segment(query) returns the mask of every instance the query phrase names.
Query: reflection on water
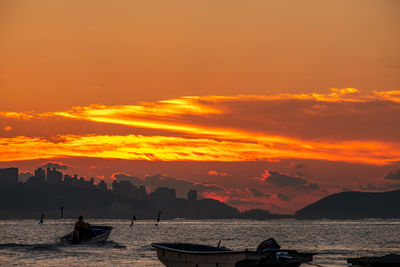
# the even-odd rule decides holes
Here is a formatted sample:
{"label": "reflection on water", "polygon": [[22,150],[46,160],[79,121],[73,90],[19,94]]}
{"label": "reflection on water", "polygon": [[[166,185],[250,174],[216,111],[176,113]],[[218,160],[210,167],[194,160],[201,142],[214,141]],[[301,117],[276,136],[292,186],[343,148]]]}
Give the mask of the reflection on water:
{"label": "reflection on water", "polygon": [[89,245],[70,245],[59,243],[58,238],[72,230],[75,221],[69,220],[47,220],[40,226],[37,221],[30,220],[10,221],[0,221],[0,265],[45,265],[52,266],[63,265],[76,266],[80,265],[89,266],[109,265],[162,266],[150,244],[154,242],[181,242],[202,243],[216,246],[221,239],[221,245],[233,249],[255,249],[259,242],[273,236],[283,248],[318,253],[314,258],[313,263],[325,266],[346,266],[346,258],[365,255],[375,255],[379,256],[392,252],[400,253],[400,220],[364,220],[348,221],[318,220],[313,221],[299,220],[279,220],[261,221],[239,220],[220,220],[200,221],[182,220],[162,221],[158,227],[154,226],[154,221],[137,221],[133,227],[129,227],[130,221],[114,220],[89,220],[91,224],[109,225],[114,227],[108,241],[103,244]]}

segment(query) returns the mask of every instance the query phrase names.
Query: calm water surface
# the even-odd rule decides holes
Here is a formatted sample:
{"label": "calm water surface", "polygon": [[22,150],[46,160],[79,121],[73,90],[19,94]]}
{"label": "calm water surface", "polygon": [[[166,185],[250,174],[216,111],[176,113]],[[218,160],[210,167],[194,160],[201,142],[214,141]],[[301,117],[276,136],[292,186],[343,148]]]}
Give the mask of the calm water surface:
{"label": "calm water surface", "polygon": [[188,242],[215,245],[221,240],[221,245],[233,249],[255,249],[259,242],[273,236],[283,248],[294,249],[301,251],[319,253],[314,258],[313,263],[325,266],[347,266],[346,261],[347,257],[367,255],[384,255],[388,253],[400,253],[400,220],[367,220],[345,221],[323,220],[314,221],[298,220],[276,220],[262,221],[240,220],[210,220],[204,221],[182,220],[162,221],[157,228],[153,221],[137,221],[133,227],[129,227],[130,220],[89,220],[90,224],[109,225],[114,227],[108,241],[100,245],[64,245],[59,243],[58,237],[70,232],[74,224],[74,220],[46,220],[43,225],[39,225],[37,220],[0,221],[0,266],[146,266],[162,266],[150,244],[154,242]]}

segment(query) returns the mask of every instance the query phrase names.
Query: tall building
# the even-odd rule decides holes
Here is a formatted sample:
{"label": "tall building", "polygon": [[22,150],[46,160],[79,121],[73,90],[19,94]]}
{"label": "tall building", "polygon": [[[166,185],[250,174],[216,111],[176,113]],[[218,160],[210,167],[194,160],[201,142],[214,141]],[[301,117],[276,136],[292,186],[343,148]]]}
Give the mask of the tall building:
{"label": "tall building", "polygon": [[64,184],[66,185],[75,186],[79,184],[79,180],[77,175],[75,174],[74,176],[66,175],[64,175]]}
{"label": "tall building", "polygon": [[140,200],[145,200],[147,196],[147,194],[145,186],[140,186],[138,189],[137,199]]}
{"label": "tall building", "polygon": [[38,167],[35,171],[35,175],[36,179],[38,182],[43,182],[44,184],[46,175],[45,172],[45,170],[39,167],[39,169]]}
{"label": "tall building", "polygon": [[188,200],[189,202],[193,202],[197,201],[197,191],[195,190],[189,190],[188,193]]}
{"label": "tall building", "polygon": [[35,171],[35,175],[29,178],[27,182],[27,184],[34,185],[41,184],[45,183],[46,175],[45,170],[41,168],[37,168]]}
{"label": "tall building", "polygon": [[127,181],[118,181],[114,180],[112,184],[112,189],[114,193],[115,193],[117,197],[127,198],[129,199],[133,197],[133,186],[131,182]]}
{"label": "tall building", "polygon": [[94,178],[92,178],[89,180],[85,180],[85,178],[84,177],[80,177],[78,181],[78,186],[82,187],[93,188],[94,186]]}
{"label": "tall building", "polygon": [[62,172],[58,171],[54,168],[51,170],[48,166],[47,171],[47,183],[54,184],[61,184],[62,182]]}
{"label": "tall building", "polygon": [[133,200],[144,200],[146,197],[146,191],[144,186],[142,186],[138,187],[134,185],[129,181],[118,181],[114,180],[112,184],[112,190],[118,199],[119,198]]}
{"label": "tall building", "polygon": [[156,201],[163,202],[165,201],[168,202],[174,201],[176,198],[176,193],[175,189],[171,189],[166,187],[158,187],[151,195],[152,199]]}
{"label": "tall building", "polygon": [[106,192],[107,190],[107,185],[104,181],[103,179],[102,181],[99,181],[101,182],[97,184],[99,185],[97,185],[100,191],[102,191]]}
{"label": "tall building", "polygon": [[17,185],[18,183],[18,168],[2,168],[4,169],[0,169],[0,185]]}

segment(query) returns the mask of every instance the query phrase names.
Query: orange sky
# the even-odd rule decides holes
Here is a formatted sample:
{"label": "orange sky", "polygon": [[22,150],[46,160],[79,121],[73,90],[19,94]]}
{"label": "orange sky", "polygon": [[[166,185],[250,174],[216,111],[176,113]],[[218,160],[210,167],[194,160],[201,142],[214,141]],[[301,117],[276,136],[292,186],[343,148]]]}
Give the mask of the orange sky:
{"label": "orange sky", "polygon": [[[240,208],[255,207],[290,212],[329,193],[349,189],[363,189],[388,190],[396,187],[395,182],[383,179],[387,172],[400,169],[400,49],[400,5],[398,1],[253,1],[249,3],[238,1],[121,1],[114,3],[100,0],[94,1],[6,0],[0,2],[0,164],[30,170],[49,161],[72,164],[68,170],[82,175],[108,178],[120,172],[133,176],[137,167],[143,179],[147,175],[162,174],[196,183],[219,185],[223,190],[201,192],[205,196],[213,196]],[[168,171],[161,162],[181,166],[182,170]],[[137,161],[150,163],[148,171],[138,168]],[[93,168],[100,160],[108,168]],[[240,173],[240,166],[246,166],[247,174]],[[125,161],[131,162],[135,168],[126,167]]]}
{"label": "orange sky", "polygon": [[9,109],[25,109],[44,110],[96,104],[130,104],[140,101],[153,101],[191,95],[219,95],[297,93],[316,91],[326,92],[332,87],[342,88],[352,87],[370,90],[376,89],[397,90],[399,83],[400,45],[399,18],[400,3],[396,0],[372,1],[364,0],[314,1],[253,1],[249,3],[235,0],[205,1],[121,1],[114,3],[103,0],[68,1],[36,0],[3,0],[0,4],[0,106]]}

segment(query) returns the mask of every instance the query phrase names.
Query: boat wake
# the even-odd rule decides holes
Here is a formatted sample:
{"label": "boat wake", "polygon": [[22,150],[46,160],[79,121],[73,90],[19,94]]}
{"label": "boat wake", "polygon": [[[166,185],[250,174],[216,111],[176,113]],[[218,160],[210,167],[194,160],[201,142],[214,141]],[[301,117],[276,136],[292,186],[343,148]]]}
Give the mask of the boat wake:
{"label": "boat wake", "polygon": [[126,246],[124,245],[122,245],[114,241],[110,240],[102,243],[89,244],[91,245],[87,244],[88,245],[92,247],[101,247],[105,248],[103,247],[111,248],[126,249]]}
{"label": "boat wake", "polygon": [[84,247],[96,248],[96,247],[104,249],[105,248],[126,249],[126,246],[125,246],[111,240],[102,243],[86,244],[73,245],[67,244],[61,242],[57,243],[41,244],[26,244],[10,243],[0,244],[0,250],[14,250],[35,251],[58,251],[62,248],[75,247],[75,246]]}
{"label": "boat wake", "polygon": [[9,249],[14,250],[18,250],[45,251],[55,251],[59,250],[59,246],[57,243],[49,244],[24,244],[10,243],[6,243],[4,244],[0,244],[0,250],[7,250]]}

